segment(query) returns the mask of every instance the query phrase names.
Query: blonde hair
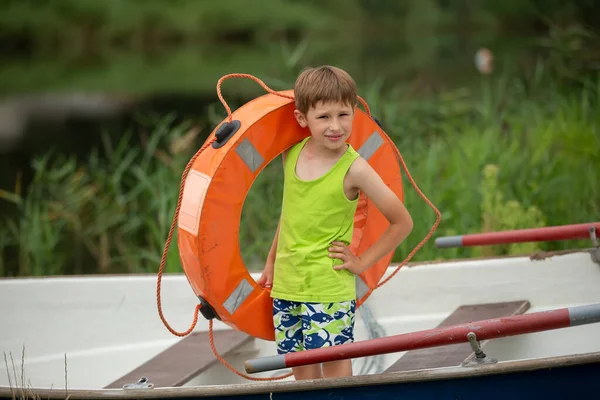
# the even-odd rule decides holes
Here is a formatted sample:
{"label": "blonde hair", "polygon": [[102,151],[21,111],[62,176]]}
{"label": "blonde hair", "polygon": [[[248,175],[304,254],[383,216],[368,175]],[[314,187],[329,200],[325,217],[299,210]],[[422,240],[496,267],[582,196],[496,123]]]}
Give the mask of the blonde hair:
{"label": "blonde hair", "polygon": [[336,67],[326,65],[321,67],[306,68],[301,72],[296,81],[294,87],[295,106],[301,113],[306,114],[309,108],[315,106],[319,101],[326,102],[335,102],[340,101],[353,107],[357,104],[357,88],[354,79],[345,71]]}

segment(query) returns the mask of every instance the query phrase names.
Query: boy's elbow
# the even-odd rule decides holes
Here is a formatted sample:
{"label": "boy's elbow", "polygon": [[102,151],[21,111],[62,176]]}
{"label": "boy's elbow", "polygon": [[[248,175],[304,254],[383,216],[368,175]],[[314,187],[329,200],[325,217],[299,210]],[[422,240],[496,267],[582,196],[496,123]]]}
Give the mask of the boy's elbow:
{"label": "boy's elbow", "polygon": [[405,237],[409,235],[412,232],[414,224],[412,218],[408,212],[405,212],[402,219],[401,226]]}
{"label": "boy's elbow", "polygon": [[413,221],[411,217],[409,216],[408,216],[402,225],[403,237],[405,238],[412,232],[413,228]]}
{"label": "boy's elbow", "polygon": [[395,229],[399,242],[401,242],[412,232],[413,228],[413,222],[412,218],[408,212],[406,212],[397,216],[398,218],[392,223],[395,227]]}
{"label": "boy's elbow", "polygon": [[406,216],[407,222],[406,220],[407,229],[410,231],[408,232],[412,231],[414,225],[413,220],[409,213],[407,213]]}

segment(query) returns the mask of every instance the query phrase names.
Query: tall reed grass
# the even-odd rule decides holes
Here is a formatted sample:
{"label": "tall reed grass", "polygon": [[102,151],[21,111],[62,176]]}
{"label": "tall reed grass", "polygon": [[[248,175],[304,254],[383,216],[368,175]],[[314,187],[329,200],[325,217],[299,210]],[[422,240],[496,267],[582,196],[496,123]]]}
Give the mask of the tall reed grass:
{"label": "tall reed grass", "polygon": [[[477,94],[461,90],[440,95],[423,105],[414,105],[395,96],[384,103],[389,109],[384,113],[388,131],[394,138],[419,186],[444,215],[436,234],[461,234],[585,222],[597,219],[600,214],[600,154],[595,150],[600,148],[599,80],[589,81],[580,89],[566,93],[542,78],[541,63],[536,77],[529,81],[518,78],[483,79]],[[416,220],[414,232],[397,253],[397,259],[407,253],[426,233],[434,215],[413,190],[406,189],[406,204]],[[590,242],[580,241],[505,247],[500,246],[484,250],[486,254],[514,254],[537,250],[563,249],[572,246],[589,246]],[[431,242],[415,259],[424,259],[477,256],[483,249],[436,250]]]}
{"label": "tall reed grass", "polygon": [[[443,214],[436,235],[459,234],[585,222],[598,219],[600,212],[600,79],[589,80],[575,89],[566,91],[552,85],[540,64],[531,78],[513,77],[482,78],[480,87],[472,90],[462,89],[418,99],[405,90],[383,90],[375,83],[362,91],[374,114],[397,145],[419,187]],[[147,122],[153,129],[143,146],[134,146],[131,134],[126,134],[116,144],[105,137],[103,148],[93,153],[85,163],[54,153],[34,160],[35,178],[28,191],[8,190],[0,191],[0,198],[18,205],[19,217],[7,222],[0,232],[0,275],[44,275],[78,273],[124,273],[156,271],[175,209],[183,169],[210,129],[201,130],[189,123],[175,124],[173,116]],[[261,269],[272,239],[281,206],[282,177],[280,160],[274,160],[256,180],[244,204],[240,233],[241,255],[251,269]],[[432,238],[412,260],[428,260],[496,254],[514,254],[590,245],[585,241],[502,246],[484,249],[436,250]],[[413,233],[397,250],[394,260],[399,262],[425,236],[435,219],[434,214],[405,180],[405,202],[415,222]],[[166,272],[181,272],[175,240],[167,261]],[[216,124],[224,114],[217,113],[211,117]]]}

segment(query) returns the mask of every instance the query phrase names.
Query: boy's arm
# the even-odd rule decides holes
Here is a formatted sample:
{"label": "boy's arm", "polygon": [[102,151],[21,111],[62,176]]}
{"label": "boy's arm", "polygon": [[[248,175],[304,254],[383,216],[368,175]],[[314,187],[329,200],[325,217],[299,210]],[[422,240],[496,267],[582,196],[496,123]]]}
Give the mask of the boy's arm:
{"label": "boy's arm", "polygon": [[271,247],[268,254],[262,274],[256,282],[259,285],[266,288],[271,288],[273,279],[274,271],[274,266],[279,233],[279,227],[280,223],[279,221],[277,227]]}
{"label": "boy's arm", "polygon": [[344,263],[333,269],[346,269],[353,273],[358,275],[374,264],[384,256],[395,250],[400,243],[409,235],[413,227],[413,221],[407,209],[396,195],[383,181],[374,169],[360,156],[349,169],[348,177],[352,185],[368,196],[390,223],[388,227],[376,242],[362,254],[353,255],[345,244],[341,242],[334,242],[330,249],[331,257],[343,259]]}
{"label": "boy's arm", "polygon": [[[266,287],[271,287],[273,278],[274,266],[276,255],[280,225],[280,221],[279,219],[276,230],[271,247],[267,256],[264,269],[261,277],[257,280],[257,284]],[[285,158],[287,154],[286,150],[282,155],[282,162],[285,163]]]}
{"label": "boy's arm", "polygon": [[[280,227],[280,221],[279,219],[272,245],[268,254],[267,260],[267,264],[274,264],[275,260],[275,256],[278,242],[279,231]],[[285,167],[285,161],[287,154],[287,150],[282,153],[282,163]]]}
{"label": "boy's arm", "polygon": [[272,245],[269,251],[266,262],[266,266],[265,268],[268,266],[273,267],[275,260],[276,253],[278,241],[280,222],[279,220],[273,240]]}

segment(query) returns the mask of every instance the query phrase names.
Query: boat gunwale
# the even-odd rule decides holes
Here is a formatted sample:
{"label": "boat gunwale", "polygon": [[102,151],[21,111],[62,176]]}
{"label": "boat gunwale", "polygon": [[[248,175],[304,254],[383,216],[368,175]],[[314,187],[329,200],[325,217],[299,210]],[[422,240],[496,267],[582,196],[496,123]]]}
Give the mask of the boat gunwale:
{"label": "boat gunwale", "polygon": [[552,368],[559,368],[571,366],[600,363],[600,352],[591,352],[572,355],[520,360],[514,360],[469,367],[460,366],[366,375],[337,378],[297,381],[245,383],[218,385],[171,387],[164,387],[148,389],[73,389],[66,391],[62,389],[20,388],[0,387],[0,398],[12,398],[23,393],[34,398],[63,399],[68,398],[69,400],[108,399],[152,398],[211,397],[238,395],[252,395],[268,393],[276,393],[320,390],[325,389],[338,389],[354,387],[408,383],[480,377],[498,374],[506,374]]}
{"label": "boat gunwale", "polygon": [[[416,268],[429,265],[450,264],[489,261],[494,261],[506,259],[527,258],[530,262],[543,260],[549,258],[580,253],[588,253],[592,258],[593,252],[598,251],[598,248],[592,247],[582,248],[567,249],[548,251],[538,251],[527,254],[499,255],[473,257],[425,260],[410,262],[402,266],[402,268]],[[101,274],[46,275],[32,276],[16,276],[0,277],[0,283],[4,281],[31,280],[31,281],[45,279],[64,279],[79,278],[90,279],[94,278],[103,279],[113,279],[117,278],[132,279],[147,277],[156,278],[156,273],[137,273],[131,274],[127,273]],[[162,277],[179,277],[184,275],[184,271],[176,272],[164,273]],[[391,262],[388,267],[388,270],[397,268],[401,264],[397,262]],[[258,270],[251,270],[250,274],[258,275],[262,272]],[[592,259],[592,262],[597,262]]]}

